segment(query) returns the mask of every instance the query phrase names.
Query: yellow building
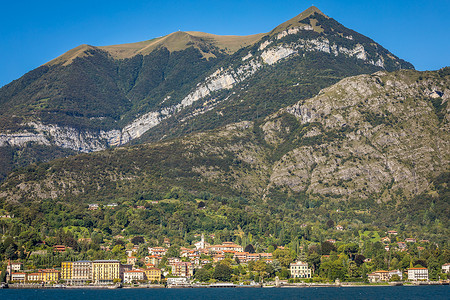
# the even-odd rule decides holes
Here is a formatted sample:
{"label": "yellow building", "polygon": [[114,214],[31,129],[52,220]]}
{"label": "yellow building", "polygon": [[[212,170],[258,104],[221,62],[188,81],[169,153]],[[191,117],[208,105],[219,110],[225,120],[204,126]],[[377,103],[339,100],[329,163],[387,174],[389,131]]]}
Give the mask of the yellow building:
{"label": "yellow building", "polygon": [[38,271],[41,273],[42,279],[43,282],[48,283],[54,282],[58,282],[60,278],[60,273],[58,270],[52,269],[43,269]]}
{"label": "yellow building", "polygon": [[73,273],[73,262],[62,262],[61,265],[61,279],[65,280],[69,280],[72,279]]}
{"label": "yellow building", "polygon": [[30,282],[42,282],[43,280],[43,274],[41,273],[29,273],[27,277],[27,281]]}
{"label": "yellow building", "polygon": [[149,268],[144,270],[147,280],[151,282],[156,281],[160,282],[161,280],[161,270],[157,268],[153,267]]}
{"label": "yellow building", "polygon": [[120,268],[120,262],[116,260],[96,260],[92,262],[92,280],[96,283],[112,283],[116,279],[121,279]]}

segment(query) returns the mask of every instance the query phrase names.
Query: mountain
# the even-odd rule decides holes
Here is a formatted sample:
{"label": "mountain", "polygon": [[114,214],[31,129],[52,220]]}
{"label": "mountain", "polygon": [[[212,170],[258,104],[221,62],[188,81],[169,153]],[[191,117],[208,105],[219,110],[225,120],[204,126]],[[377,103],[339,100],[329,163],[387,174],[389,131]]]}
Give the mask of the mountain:
{"label": "mountain", "polygon": [[312,6],[296,17],[278,26],[268,33],[245,36],[221,36],[197,32],[176,32],[163,37],[137,43],[101,47],[82,45],[30,72],[0,89],[0,149],[2,156],[0,179],[13,169],[37,161],[44,161],[81,152],[91,152],[122,145],[162,140],[211,129],[240,121],[249,121],[266,116],[301,99],[312,97],[320,90],[337,82],[343,78],[359,74],[367,74],[382,70],[413,69],[412,65],[400,59],[369,38],[345,27]]}
{"label": "mountain", "polygon": [[14,172],[0,185],[0,202],[9,211],[38,203],[45,200],[82,205],[96,201],[100,203],[121,202],[134,203],[142,199],[152,200],[168,193],[184,190],[195,195],[209,193],[222,197],[236,197],[259,208],[276,209],[287,207],[307,216],[309,208],[321,209],[314,214],[323,216],[332,207],[371,212],[364,216],[352,216],[364,221],[388,222],[392,225],[424,222],[430,226],[448,228],[448,181],[450,153],[450,139],[449,122],[450,76],[449,67],[439,71],[427,72],[404,70],[389,73],[385,71],[347,78],[330,87],[321,90],[315,97],[299,101],[264,118],[230,124],[220,128],[160,142],[117,148],[55,160],[49,163],[35,164]]}

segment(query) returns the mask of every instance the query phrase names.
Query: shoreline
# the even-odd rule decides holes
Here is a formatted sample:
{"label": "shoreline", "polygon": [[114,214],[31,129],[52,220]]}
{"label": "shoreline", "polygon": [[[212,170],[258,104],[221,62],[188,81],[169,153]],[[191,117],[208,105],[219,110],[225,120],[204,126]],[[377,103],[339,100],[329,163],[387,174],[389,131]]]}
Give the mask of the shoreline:
{"label": "shoreline", "polygon": [[181,285],[171,285],[167,286],[163,285],[153,285],[131,286],[98,285],[81,285],[79,286],[75,285],[67,286],[59,285],[53,286],[31,285],[23,284],[25,285],[8,285],[8,287],[2,289],[72,289],[76,290],[83,289],[91,290],[124,289],[163,289],[168,288],[172,289],[211,288],[217,289],[218,288],[292,288],[327,288],[366,287],[396,287],[401,286],[405,287],[430,286],[447,286],[450,284],[443,282],[434,282],[412,283],[407,283],[399,282],[392,284],[326,284],[289,284],[277,286],[275,285],[222,285],[201,285],[197,284]]}

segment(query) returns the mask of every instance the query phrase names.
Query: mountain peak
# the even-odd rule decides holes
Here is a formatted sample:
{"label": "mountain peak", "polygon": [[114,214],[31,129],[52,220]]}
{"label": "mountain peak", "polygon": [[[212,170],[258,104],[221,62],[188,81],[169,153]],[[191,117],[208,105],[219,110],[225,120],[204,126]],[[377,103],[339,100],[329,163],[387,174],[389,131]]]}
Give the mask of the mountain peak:
{"label": "mountain peak", "polygon": [[316,13],[321,15],[326,18],[330,18],[326,15],[316,7],[312,6],[307,9],[298,15],[291,19],[279,25],[274,29],[271,32],[271,34],[278,33],[292,27],[296,27],[294,25],[299,23],[303,20],[307,18]]}
{"label": "mountain peak", "polygon": [[294,18],[299,18],[303,19],[315,13],[321,14],[322,15],[328,18],[322,11],[315,6],[312,6],[310,7],[301,13],[296,17]]}

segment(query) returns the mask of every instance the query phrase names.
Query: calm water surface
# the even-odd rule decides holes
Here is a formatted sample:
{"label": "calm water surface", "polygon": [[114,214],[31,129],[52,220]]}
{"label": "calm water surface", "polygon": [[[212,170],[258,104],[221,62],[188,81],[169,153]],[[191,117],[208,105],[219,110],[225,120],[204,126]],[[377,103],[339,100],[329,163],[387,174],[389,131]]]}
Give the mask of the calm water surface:
{"label": "calm water surface", "polygon": [[343,287],[337,288],[333,287],[311,288],[231,288],[203,289],[199,288],[193,289],[117,289],[113,290],[53,289],[6,289],[0,290],[0,299],[15,299],[50,300],[81,299],[85,300],[98,299],[194,299],[268,299],[272,300],[279,299],[399,299],[430,299],[434,300],[443,299],[450,299],[450,286],[413,286],[411,287]]}

